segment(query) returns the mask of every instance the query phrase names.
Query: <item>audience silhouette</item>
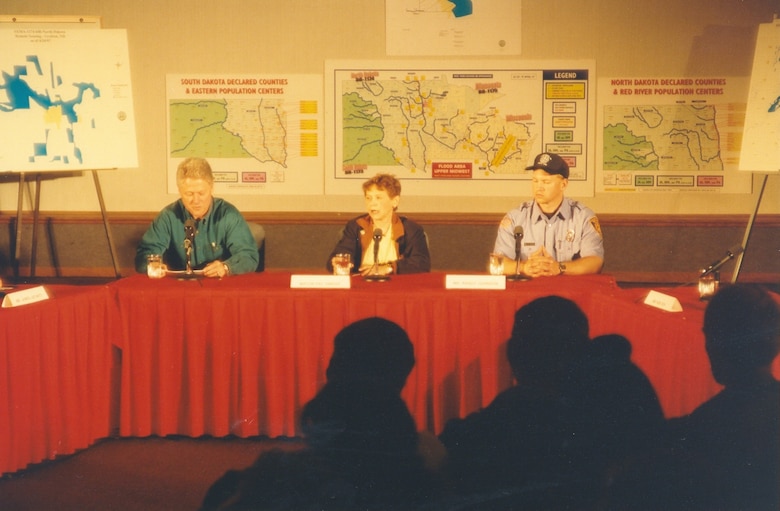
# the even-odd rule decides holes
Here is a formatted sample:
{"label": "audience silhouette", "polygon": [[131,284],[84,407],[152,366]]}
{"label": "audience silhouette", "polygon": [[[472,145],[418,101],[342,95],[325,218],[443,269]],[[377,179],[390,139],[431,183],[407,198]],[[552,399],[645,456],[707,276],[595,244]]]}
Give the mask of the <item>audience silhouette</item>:
{"label": "audience silhouette", "polygon": [[448,451],[447,473],[455,490],[470,497],[473,509],[586,509],[595,507],[604,497],[609,471],[628,457],[632,450],[655,439],[663,421],[663,415],[654,390],[642,372],[630,362],[630,343],[620,336],[609,336],[590,341],[588,319],[573,301],[557,296],[549,296],[532,301],[517,311],[511,337],[507,343],[507,357],[518,384],[501,393],[487,407],[464,418],[449,421],[439,437]]}
{"label": "audience silhouette", "polygon": [[334,350],[327,369],[327,382],[317,395],[305,405],[300,419],[307,447],[295,452],[277,450],[263,453],[249,469],[228,472],[209,489],[201,509],[227,511],[250,510],[406,510],[418,508],[436,498],[437,479],[420,452],[420,443],[414,420],[400,394],[415,361],[412,344],[403,328],[388,320],[375,317],[358,321],[344,328],[334,339]]}
{"label": "audience silhouette", "polygon": [[580,499],[578,503],[603,501],[615,474],[660,443],[665,421],[663,411],[654,388],[648,378],[631,360],[631,344],[625,337],[615,334],[597,336],[589,343],[584,357],[572,365],[562,395],[570,413],[570,430],[574,436],[566,461],[573,469],[574,478],[569,483],[570,490]]}
{"label": "audience silhouette", "polygon": [[756,510],[777,511],[780,506],[780,383],[772,375],[771,366],[780,349],[780,312],[778,305],[766,291],[756,286],[732,285],[720,289],[712,299],[705,312],[703,329],[713,378],[724,387],[722,391],[688,415],[669,420],[666,442],[653,458],[646,460],[621,478],[616,486],[611,503],[612,509],[719,510]]}
{"label": "audience silhouette", "polygon": [[588,319],[575,302],[559,296],[545,296],[518,309],[505,351],[517,384],[501,393],[486,407],[463,418],[450,419],[437,439],[419,432],[400,394],[415,363],[413,346],[403,328],[377,316],[352,323],[336,335],[324,386],[302,411],[300,422],[306,445],[298,450],[274,450],[262,454],[250,468],[226,472],[207,492],[201,511],[288,510],[388,511],[545,509],[550,510],[780,510],[780,383],[772,376],[771,366],[780,349],[780,309],[769,293],[755,286],[732,285],[720,289],[706,309],[703,327],[713,376],[725,389],[688,416],[666,420],[653,387],[642,371],[631,361],[631,342],[617,333],[590,339]]}

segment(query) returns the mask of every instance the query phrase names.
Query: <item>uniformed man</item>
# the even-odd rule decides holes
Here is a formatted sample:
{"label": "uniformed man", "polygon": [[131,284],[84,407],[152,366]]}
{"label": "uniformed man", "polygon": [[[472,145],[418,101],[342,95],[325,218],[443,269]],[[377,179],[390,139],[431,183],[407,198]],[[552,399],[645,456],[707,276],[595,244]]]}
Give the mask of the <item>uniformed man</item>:
{"label": "uniformed man", "polygon": [[[575,200],[563,196],[568,184],[569,170],[568,164],[557,154],[547,152],[537,155],[533,165],[525,169],[533,171],[532,183],[533,199],[508,212],[501,221],[493,251],[504,255],[504,273],[529,277],[594,274],[601,271],[604,260],[603,239],[598,219],[592,210]],[[517,248],[520,252],[517,263]]]}

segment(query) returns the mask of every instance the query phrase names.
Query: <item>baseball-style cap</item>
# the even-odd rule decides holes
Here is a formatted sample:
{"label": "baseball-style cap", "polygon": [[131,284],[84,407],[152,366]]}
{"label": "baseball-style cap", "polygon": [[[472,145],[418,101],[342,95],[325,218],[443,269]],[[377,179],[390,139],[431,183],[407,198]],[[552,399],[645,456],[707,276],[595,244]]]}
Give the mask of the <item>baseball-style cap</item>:
{"label": "baseball-style cap", "polygon": [[560,175],[564,178],[568,179],[569,175],[569,168],[566,162],[558,155],[554,153],[541,153],[535,157],[533,166],[526,167],[526,170],[532,170],[539,169],[543,170],[549,174],[555,174]]}

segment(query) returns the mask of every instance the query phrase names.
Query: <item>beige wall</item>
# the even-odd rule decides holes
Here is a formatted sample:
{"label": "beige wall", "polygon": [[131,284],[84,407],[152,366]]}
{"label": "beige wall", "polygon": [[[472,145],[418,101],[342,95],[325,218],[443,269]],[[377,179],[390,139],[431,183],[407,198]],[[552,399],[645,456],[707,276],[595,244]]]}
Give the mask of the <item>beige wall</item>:
{"label": "beige wall", "polygon": [[[65,15],[99,15],[104,28],[128,29],[139,153],[139,168],[101,172],[100,177],[108,211],[156,211],[176,197],[166,194],[166,135],[165,74],[170,73],[322,73],[326,59],[385,59],[385,9],[383,0],[222,0],[217,2],[173,0],[3,0],[0,14]],[[596,0],[504,0],[523,3],[522,20],[518,20],[518,30],[522,30],[522,59],[594,59],[598,76],[749,76],[758,24],[769,22],[780,9],[778,0],[654,0],[650,1]],[[631,194],[597,194],[585,201],[599,213],[684,214],[749,214],[755,206],[757,193],[721,195],[674,193]],[[362,200],[357,192],[354,196],[228,196],[242,211],[361,211]],[[97,211],[98,204],[91,176],[47,181],[42,190],[42,211]],[[403,212],[455,211],[499,214],[515,206],[529,191],[518,188],[518,198],[404,197]],[[760,213],[780,213],[780,174],[769,177]],[[0,181],[0,212],[14,211],[18,200],[15,182]],[[753,176],[756,191],[761,176]]]}

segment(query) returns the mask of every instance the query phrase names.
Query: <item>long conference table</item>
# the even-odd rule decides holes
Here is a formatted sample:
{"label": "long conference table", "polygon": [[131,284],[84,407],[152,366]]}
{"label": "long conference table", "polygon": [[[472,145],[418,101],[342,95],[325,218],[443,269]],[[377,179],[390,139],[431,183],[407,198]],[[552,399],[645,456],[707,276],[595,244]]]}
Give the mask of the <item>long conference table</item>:
{"label": "long conference table", "polygon": [[[151,279],[139,274],[99,286],[49,286],[51,300],[0,311],[0,474],[20,470],[28,465],[78,451],[111,434],[116,425],[120,436],[298,436],[298,412],[323,384],[335,334],[344,326],[363,317],[382,316],[398,323],[407,331],[415,347],[416,364],[402,393],[419,427],[438,434],[448,419],[464,415],[487,405],[501,391],[514,382],[503,351],[517,309],[537,297],[554,294],[573,299],[589,316],[591,336],[617,332],[632,341],[632,359],[650,377],[667,417],[685,415],[721,389],[711,376],[701,331],[704,307],[693,288],[658,289],[679,299],[683,312],[667,312],[642,303],[649,289],[620,289],[612,277],[603,275],[508,282],[505,290],[446,289],[444,273],[394,276],[387,282],[368,282],[353,276],[350,289],[291,289],[289,272],[269,271],[220,279]],[[774,364],[774,373],[780,376],[780,358]]]}

